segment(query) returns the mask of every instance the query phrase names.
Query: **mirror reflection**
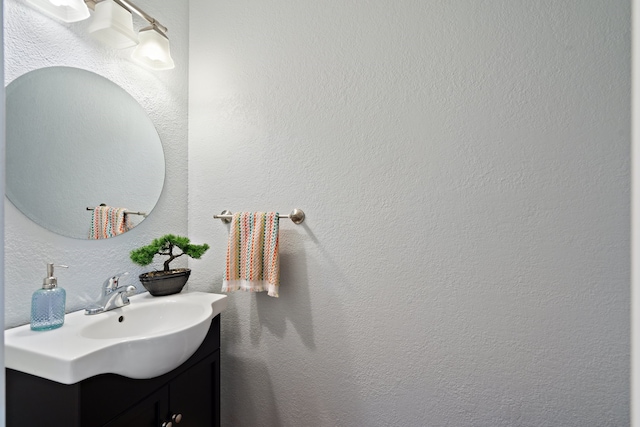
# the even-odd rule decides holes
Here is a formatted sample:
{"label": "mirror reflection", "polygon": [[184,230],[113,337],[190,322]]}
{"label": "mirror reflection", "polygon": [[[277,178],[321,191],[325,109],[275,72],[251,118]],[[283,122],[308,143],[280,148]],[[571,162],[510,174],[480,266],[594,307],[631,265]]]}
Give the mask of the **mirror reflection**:
{"label": "mirror reflection", "polygon": [[106,78],[85,70],[67,67],[50,67],[29,72],[12,81],[6,88],[6,196],[21,212],[41,226],[60,235],[82,239],[111,237],[123,233],[139,224],[153,209],[161,195],[165,173],[165,159],[160,138],[152,122],[138,102],[123,89]]}

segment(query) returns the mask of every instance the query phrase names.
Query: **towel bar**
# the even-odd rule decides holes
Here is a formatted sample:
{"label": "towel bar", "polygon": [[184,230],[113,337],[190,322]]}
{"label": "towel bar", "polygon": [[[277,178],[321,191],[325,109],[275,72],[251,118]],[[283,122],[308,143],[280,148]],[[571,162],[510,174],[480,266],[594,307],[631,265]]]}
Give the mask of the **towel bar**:
{"label": "towel bar", "polygon": [[[145,217],[148,215],[144,212],[135,212],[126,210],[125,213],[128,214],[137,215],[141,215]],[[96,208],[90,207],[86,207],[86,210],[91,211],[95,209]],[[99,205],[102,206],[104,205]]]}
{"label": "towel bar", "polygon": [[[295,209],[288,215],[283,215],[279,214],[278,219],[284,218],[288,218],[292,220],[295,224],[299,224],[303,222],[305,218],[305,213],[300,209]],[[225,210],[220,213],[222,214],[213,215],[213,218],[217,219],[221,219],[222,223],[230,223],[233,216],[232,212],[228,211],[229,210]]]}

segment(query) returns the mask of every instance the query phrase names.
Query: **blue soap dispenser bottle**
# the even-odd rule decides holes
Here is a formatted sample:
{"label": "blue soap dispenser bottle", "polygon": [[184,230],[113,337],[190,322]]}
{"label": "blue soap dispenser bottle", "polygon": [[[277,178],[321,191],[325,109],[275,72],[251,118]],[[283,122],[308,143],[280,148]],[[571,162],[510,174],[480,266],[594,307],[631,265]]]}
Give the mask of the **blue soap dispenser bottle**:
{"label": "blue soap dispenser bottle", "polygon": [[32,296],[31,315],[31,329],[35,331],[41,331],[55,329],[61,327],[64,322],[66,298],[66,293],[64,289],[57,286],[57,279],[54,275],[54,267],[69,268],[66,266],[47,263],[47,277],[44,278],[42,288],[35,291]]}

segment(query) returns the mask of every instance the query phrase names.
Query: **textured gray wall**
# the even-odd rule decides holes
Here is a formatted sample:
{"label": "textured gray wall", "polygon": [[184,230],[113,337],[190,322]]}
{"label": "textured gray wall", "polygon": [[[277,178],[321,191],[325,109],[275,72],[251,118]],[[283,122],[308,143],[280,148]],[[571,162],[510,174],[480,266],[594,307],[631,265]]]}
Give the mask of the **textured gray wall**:
{"label": "textured gray wall", "polygon": [[[96,299],[103,281],[110,275],[125,271],[131,271],[131,281],[142,289],[136,275],[150,268],[134,266],[128,256],[130,250],[145,244],[164,233],[170,232],[183,234],[187,232],[187,172],[188,4],[184,2],[140,0],[135,3],[170,28],[172,53],[177,68],[169,71],[155,72],[148,71],[135,64],[129,57],[132,49],[117,50],[104,47],[90,37],[87,30],[90,20],[69,24],[56,21],[40,13],[21,0],[5,0],[5,85],[26,72],[47,66],[70,66],[88,70],[108,78],[126,90],[140,103],[156,126],[165,151],[166,163],[165,187],[156,208],[142,224],[122,236],[102,241],[85,241],[59,236],[44,229],[32,222],[15,208],[8,200],[5,204],[6,226],[5,233],[5,313],[6,327],[29,323],[31,295],[41,284],[46,272],[46,263],[67,264],[70,268],[57,274],[60,285],[67,290],[67,311],[80,310]],[[135,27],[144,26],[143,20],[134,18]]]}
{"label": "textured gray wall", "polygon": [[629,424],[629,291],[630,5],[628,1],[429,1],[191,0],[190,27],[189,231],[192,238],[213,244],[207,259],[193,262],[192,287],[220,291],[228,228],[210,216],[221,211],[305,209],[309,218],[301,227],[284,220],[281,230],[282,279],[280,300],[261,294],[233,294],[223,318],[223,421],[226,426],[617,426]]}

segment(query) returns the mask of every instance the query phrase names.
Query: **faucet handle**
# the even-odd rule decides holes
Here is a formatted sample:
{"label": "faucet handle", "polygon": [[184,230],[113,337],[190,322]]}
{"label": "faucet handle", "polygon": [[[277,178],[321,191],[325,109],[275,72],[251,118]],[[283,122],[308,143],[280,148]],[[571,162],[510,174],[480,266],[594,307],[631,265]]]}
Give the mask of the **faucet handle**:
{"label": "faucet handle", "polygon": [[103,287],[104,291],[107,293],[118,287],[118,284],[119,280],[122,276],[126,276],[129,275],[129,272],[123,272],[114,275],[110,277],[104,282]]}
{"label": "faucet handle", "polygon": [[133,296],[136,292],[137,290],[135,286],[131,285],[130,285],[126,287],[125,291],[121,293],[121,295],[122,303],[125,305],[129,304],[129,300],[128,297]]}

